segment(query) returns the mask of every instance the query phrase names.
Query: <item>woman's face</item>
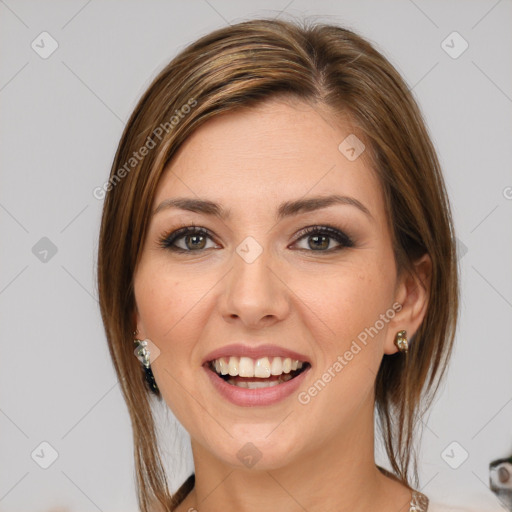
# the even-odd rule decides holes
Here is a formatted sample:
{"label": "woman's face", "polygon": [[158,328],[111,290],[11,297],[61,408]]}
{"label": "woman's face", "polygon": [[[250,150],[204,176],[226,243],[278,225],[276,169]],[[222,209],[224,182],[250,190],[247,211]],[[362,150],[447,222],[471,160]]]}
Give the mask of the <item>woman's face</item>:
{"label": "woman's face", "polygon": [[[259,468],[275,468],[293,462],[315,450],[354,441],[354,436],[373,436],[373,385],[383,355],[397,352],[392,342],[397,330],[417,328],[400,307],[406,293],[397,277],[382,192],[377,178],[365,162],[352,138],[338,149],[352,131],[341,128],[303,102],[270,101],[253,109],[224,115],[208,121],[188,139],[162,177],[154,200],[153,212],[141,260],[134,277],[137,327],[141,338],[148,338],[161,351],[151,366],[164,400],[191,436],[193,446],[219,461],[242,467],[257,463]],[[195,226],[203,231],[174,234],[180,227]],[[323,204],[319,199],[335,196],[346,198]]]}

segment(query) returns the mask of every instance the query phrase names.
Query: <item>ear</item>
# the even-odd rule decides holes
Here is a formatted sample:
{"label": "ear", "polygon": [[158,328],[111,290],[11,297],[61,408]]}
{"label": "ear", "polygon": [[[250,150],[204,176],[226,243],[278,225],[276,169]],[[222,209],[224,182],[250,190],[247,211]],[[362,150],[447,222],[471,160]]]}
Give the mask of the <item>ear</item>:
{"label": "ear", "polygon": [[397,332],[401,330],[406,330],[407,338],[410,340],[418,330],[426,314],[431,283],[432,262],[429,254],[425,254],[414,263],[415,270],[415,274],[404,271],[399,278],[396,289],[395,297],[395,301],[402,305],[402,307],[389,322],[386,341],[385,339],[384,354],[391,354],[399,352],[394,342]]}

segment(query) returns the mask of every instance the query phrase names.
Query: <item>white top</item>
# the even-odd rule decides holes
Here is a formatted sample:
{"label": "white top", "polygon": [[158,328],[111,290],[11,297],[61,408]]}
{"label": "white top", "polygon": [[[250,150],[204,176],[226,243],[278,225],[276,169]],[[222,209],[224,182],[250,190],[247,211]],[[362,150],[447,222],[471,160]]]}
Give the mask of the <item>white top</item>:
{"label": "white top", "polygon": [[439,503],[430,502],[427,511],[430,512],[473,512],[469,510],[470,509],[464,508],[456,507]]}
{"label": "white top", "polygon": [[427,496],[418,491],[413,491],[412,495],[412,499],[410,503],[410,508],[409,512],[478,512],[476,511],[470,511],[469,509],[452,506],[434,502],[431,502]]}

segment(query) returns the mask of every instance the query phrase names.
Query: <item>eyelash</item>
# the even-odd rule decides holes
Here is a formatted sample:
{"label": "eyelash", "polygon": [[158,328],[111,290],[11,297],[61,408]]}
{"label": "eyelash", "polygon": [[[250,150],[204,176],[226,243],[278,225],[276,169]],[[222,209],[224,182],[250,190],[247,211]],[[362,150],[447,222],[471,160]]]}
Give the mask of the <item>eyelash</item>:
{"label": "eyelash", "polygon": [[[335,240],[340,244],[340,246],[324,250],[298,249],[310,252],[330,253],[345,248],[349,248],[354,246],[353,240],[341,230],[328,225],[310,226],[303,229],[298,233],[298,236],[294,243],[298,242],[304,238],[315,235],[324,235]],[[191,250],[186,250],[175,246],[174,243],[178,240],[188,235],[201,235],[213,239],[208,230],[197,226],[187,226],[178,229],[170,233],[166,233],[159,239],[158,244],[161,248],[170,250],[179,253],[187,253],[202,252],[207,249]]]}

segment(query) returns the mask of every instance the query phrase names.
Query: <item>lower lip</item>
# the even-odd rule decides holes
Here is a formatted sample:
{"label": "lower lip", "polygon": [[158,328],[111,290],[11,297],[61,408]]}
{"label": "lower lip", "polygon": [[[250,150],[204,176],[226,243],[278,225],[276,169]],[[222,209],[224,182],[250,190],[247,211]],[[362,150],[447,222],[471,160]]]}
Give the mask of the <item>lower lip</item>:
{"label": "lower lip", "polygon": [[287,381],[277,385],[265,388],[250,389],[244,388],[229,384],[206,366],[203,367],[212,383],[219,393],[226,399],[232,403],[239,406],[268,406],[279,402],[290,396],[303,382],[311,367],[310,366],[297,376]]}

